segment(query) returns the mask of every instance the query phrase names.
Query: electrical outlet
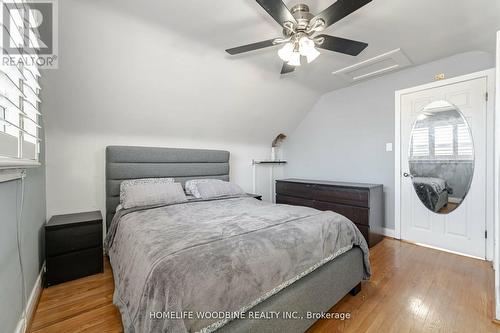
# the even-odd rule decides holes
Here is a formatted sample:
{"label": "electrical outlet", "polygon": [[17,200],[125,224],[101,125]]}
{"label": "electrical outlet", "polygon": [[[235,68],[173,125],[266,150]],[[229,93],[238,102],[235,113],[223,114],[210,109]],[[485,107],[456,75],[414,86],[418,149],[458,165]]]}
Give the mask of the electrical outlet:
{"label": "electrical outlet", "polygon": [[392,152],[393,150],[393,144],[391,143],[386,143],[386,152]]}

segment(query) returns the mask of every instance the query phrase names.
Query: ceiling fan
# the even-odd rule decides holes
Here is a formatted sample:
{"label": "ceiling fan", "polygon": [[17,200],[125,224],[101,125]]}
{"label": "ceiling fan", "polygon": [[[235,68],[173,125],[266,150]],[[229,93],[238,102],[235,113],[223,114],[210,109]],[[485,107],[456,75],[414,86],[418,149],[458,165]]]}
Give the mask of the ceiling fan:
{"label": "ceiling fan", "polygon": [[278,52],[279,57],[284,61],[281,74],[293,72],[295,68],[301,65],[301,58],[306,57],[308,64],[315,60],[320,54],[317,48],[333,51],[355,56],[361,53],[369,44],[324,34],[316,35],[318,33],[372,1],[373,0],[338,0],[322,12],[315,16],[309,11],[309,7],[304,4],[298,4],[289,10],[281,0],[256,0],[259,5],[283,27],[283,37],[268,40],[237,47],[225,50],[230,54],[234,55],[278,45],[284,45]]}

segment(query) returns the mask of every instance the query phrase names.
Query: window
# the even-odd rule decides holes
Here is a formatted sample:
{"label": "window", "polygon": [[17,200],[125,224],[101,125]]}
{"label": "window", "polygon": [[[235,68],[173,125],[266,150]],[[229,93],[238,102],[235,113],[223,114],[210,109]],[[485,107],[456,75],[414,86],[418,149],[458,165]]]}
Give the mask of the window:
{"label": "window", "polygon": [[[41,115],[39,111],[40,107],[40,87],[39,83],[40,73],[36,65],[27,64],[22,61],[22,51],[19,55],[11,57],[16,60],[14,65],[4,63],[0,64],[0,167],[15,167],[31,165],[37,165],[39,160],[40,144]],[[10,17],[10,23],[6,26],[2,20],[3,35],[10,37],[11,45],[22,46],[23,36],[23,22],[21,17]],[[0,45],[2,54],[9,56],[3,45]],[[4,17],[13,12],[4,9]],[[20,1],[16,1],[21,6],[25,6]],[[19,29],[12,28],[17,26]]]}
{"label": "window", "polygon": [[426,128],[418,128],[414,129],[412,139],[412,157],[429,157],[429,128],[425,127]]}
{"label": "window", "polygon": [[461,158],[462,157],[472,158],[473,152],[473,143],[470,136],[469,131],[469,130],[466,125],[462,124],[457,126],[457,134],[458,150],[458,154]]}
{"label": "window", "polygon": [[436,157],[441,156],[454,156],[454,125],[446,125],[444,126],[440,126],[434,127],[434,152]]}
{"label": "window", "polygon": [[468,125],[461,123],[458,124],[444,125],[439,125],[435,126],[431,125],[427,127],[415,128],[412,133],[411,152],[410,152],[412,160],[473,160],[473,143],[470,135]]}

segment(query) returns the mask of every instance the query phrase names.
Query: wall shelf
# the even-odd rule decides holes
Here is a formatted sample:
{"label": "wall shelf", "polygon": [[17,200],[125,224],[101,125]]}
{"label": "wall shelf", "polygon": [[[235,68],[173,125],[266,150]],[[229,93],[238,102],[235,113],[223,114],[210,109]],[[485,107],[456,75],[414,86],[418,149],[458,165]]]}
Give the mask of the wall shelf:
{"label": "wall shelf", "polygon": [[256,188],[257,169],[265,169],[263,170],[269,169],[269,180],[270,184],[269,191],[269,198],[270,202],[274,202],[274,171],[275,167],[282,170],[287,163],[287,161],[281,160],[252,160],[253,178],[253,193],[256,193],[257,189]]}
{"label": "wall shelf", "polygon": [[280,161],[266,160],[253,160],[252,163],[254,165],[280,165],[287,164],[287,161],[283,161],[279,160]]}

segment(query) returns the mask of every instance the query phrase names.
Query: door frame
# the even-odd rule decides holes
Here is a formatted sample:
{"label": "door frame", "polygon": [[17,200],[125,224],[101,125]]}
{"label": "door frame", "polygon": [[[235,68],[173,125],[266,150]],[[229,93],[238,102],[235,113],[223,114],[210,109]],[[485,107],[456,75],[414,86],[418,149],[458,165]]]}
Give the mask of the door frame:
{"label": "door frame", "polygon": [[487,154],[486,161],[487,165],[486,176],[486,229],[488,236],[485,242],[486,258],[481,259],[494,260],[494,227],[495,215],[499,206],[494,204],[495,196],[496,165],[495,160],[496,153],[500,155],[499,146],[494,144],[495,140],[495,119],[500,120],[499,110],[495,110],[495,68],[487,70],[473,73],[452,78],[438,81],[401,90],[395,91],[395,143],[394,147],[395,161],[395,235],[395,239],[401,239],[401,176],[402,172],[401,163],[401,100],[403,95],[454,84],[481,78],[486,78],[488,98],[487,103]]}
{"label": "door frame", "polygon": [[500,30],[497,34],[496,61],[496,76],[497,80],[496,85],[496,91],[495,100],[497,101],[496,105],[495,134],[495,241],[494,262],[493,266],[495,271],[495,316],[496,320],[500,320],[500,243],[500,188]]}

